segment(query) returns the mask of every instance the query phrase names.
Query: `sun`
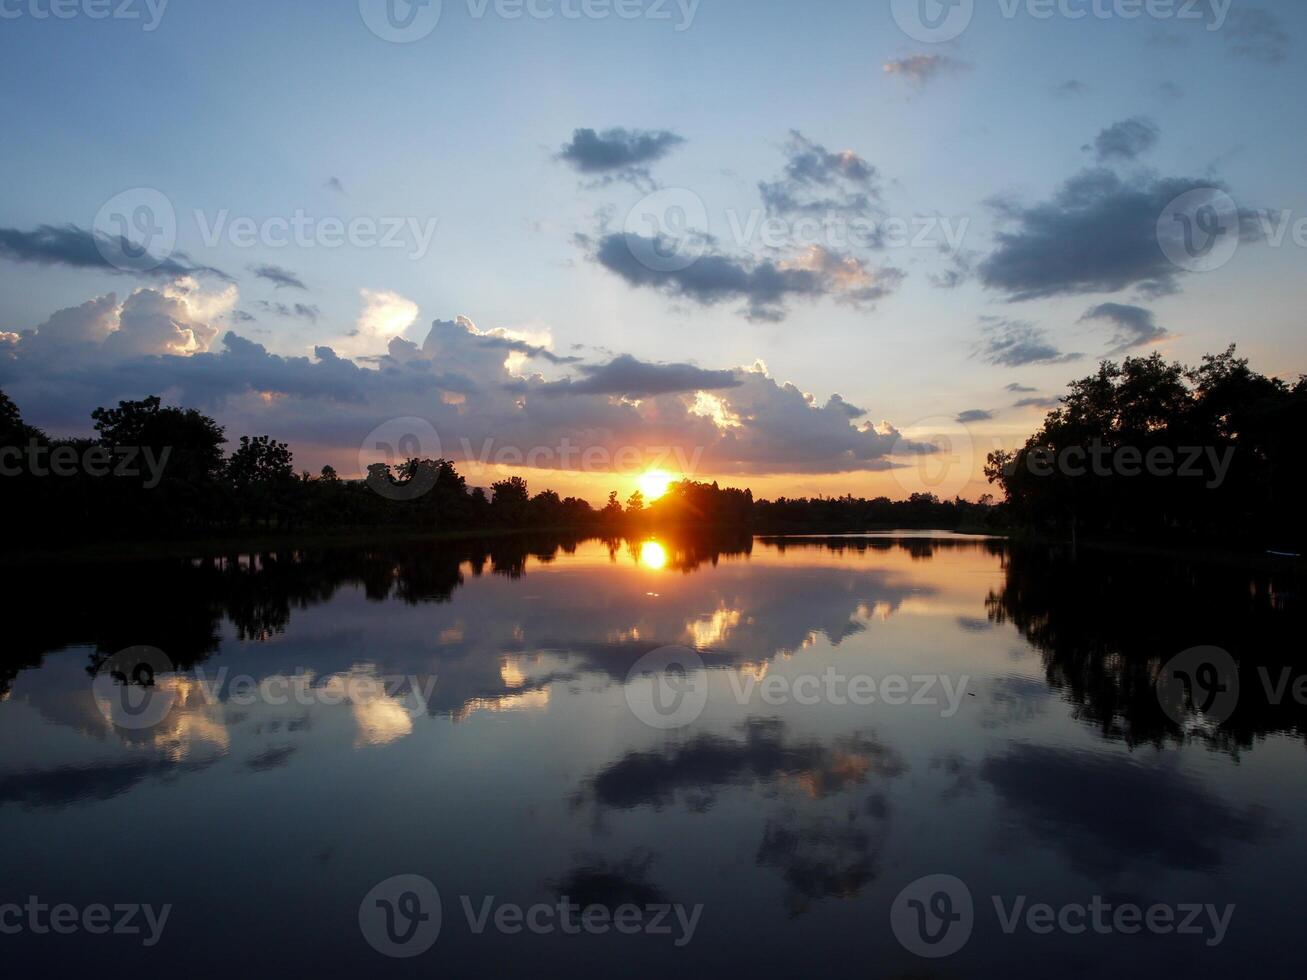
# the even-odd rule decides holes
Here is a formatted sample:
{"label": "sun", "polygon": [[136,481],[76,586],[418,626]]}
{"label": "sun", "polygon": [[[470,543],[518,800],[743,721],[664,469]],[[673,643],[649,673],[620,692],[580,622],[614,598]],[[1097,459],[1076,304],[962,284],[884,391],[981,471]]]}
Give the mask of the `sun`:
{"label": "sun", "polygon": [[638,487],[643,496],[646,503],[658,499],[666,494],[670,486],[676,479],[673,475],[661,470],[650,470],[641,475],[638,480]]}
{"label": "sun", "polygon": [[640,544],[639,551],[639,564],[653,570],[661,570],[666,566],[668,558],[665,548],[656,541],[645,541]]}

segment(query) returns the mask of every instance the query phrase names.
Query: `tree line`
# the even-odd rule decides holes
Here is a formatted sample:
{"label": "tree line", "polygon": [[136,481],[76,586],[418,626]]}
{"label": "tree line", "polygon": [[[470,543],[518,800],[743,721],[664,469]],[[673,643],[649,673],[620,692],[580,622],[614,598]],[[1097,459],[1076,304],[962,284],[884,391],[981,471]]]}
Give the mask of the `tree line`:
{"label": "tree line", "polygon": [[1304,483],[1307,378],[1292,384],[1254,372],[1232,347],[1192,368],[1154,356],[1102,363],[1096,373],[1071,384],[1068,393],[1020,449],[990,453],[984,471],[1004,499],[944,500],[925,492],[901,500],[846,496],[755,500],[752,491],[686,479],[673,484],[665,495],[647,502],[638,490],[623,502],[614,490],[603,507],[549,490],[532,493],[525,478],[513,475],[486,488],[470,487],[452,460],[417,458],[371,465],[364,480],[343,480],[329,465],[316,474],[296,472],[291,448],[266,435],[241,437],[228,454],[224,428],[197,410],[164,406],[156,396],[93,411],[94,439],[56,439],[25,423],[16,405],[0,391],[0,502],[11,519],[8,541],[46,541],[381,528],[423,531],[566,529],[615,535],[683,525],[774,532],[848,532],[900,528],[934,528],[975,531],[1021,530],[1057,538],[1096,537],[1180,544],[1215,543],[1300,550],[1307,538],[1303,509],[1293,505]]}
{"label": "tree line", "polygon": [[1160,354],[1102,363],[1096,373],[1073,383],[1061,403],[1019,450],[989,454],[986,476],[1004,491],[1010,524],[1055,536],[1149,541],[1172,544],[1208,543],[1300,550],[1307,541],[1307,525],[1299,499],[1303,489],[1307,424],[1307,377],[1292,384],[1253,371],[1232,346],[1221,354],[1204,356],[1198,368],[1165,361]]}

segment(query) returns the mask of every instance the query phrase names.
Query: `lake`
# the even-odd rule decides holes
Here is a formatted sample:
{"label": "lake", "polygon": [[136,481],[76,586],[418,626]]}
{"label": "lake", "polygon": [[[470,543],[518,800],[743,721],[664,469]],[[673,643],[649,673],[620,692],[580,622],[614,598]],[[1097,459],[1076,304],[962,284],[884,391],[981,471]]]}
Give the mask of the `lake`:
{"label": "lake", "polygon": [[1302,579],[1291,565],[1262,567],[1028,546],[941,533],[772,539],[611,541],[533,538],[294,550],[179,560],[3,568],[9,637],[0,664],[0,951],[14,973],[201,976],[568,975],[666,976],[685,970],[763,976],[1048,976],[1182,976],[1300,975],[1301,876],[1307,869]]}

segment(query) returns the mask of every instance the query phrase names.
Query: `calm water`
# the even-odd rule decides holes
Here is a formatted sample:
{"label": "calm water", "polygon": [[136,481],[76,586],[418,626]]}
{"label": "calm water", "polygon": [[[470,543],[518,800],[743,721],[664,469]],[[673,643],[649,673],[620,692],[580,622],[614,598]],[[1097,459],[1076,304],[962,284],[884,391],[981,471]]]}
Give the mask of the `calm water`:
{"label": "calm water", "polygon": [[[1290,574],[1182,562],[1014,549],[1000,541],[917,536],[705,543],[505,542],[234,556],[229,559],[4,570],[9,637],[0,665],[0,903],[171,906],[153,946],[140,913],[141,933],[38,932],[25,909],[0,913],[3,960],[48,975],[455,975],[665,975],[709,969],[764,976],[1211,976],[1298,975],[1302,967],[1302,878],[1307,869],[1307,708],[1264,688],[1304,671],[1301,581]],[[1022,911],[1006,933],[994,896],[1008,915],[1015,905],[1168,907],[1178,922],[1209,904],[1226,923],[1218,936],[1204,909],[1186,931],[1033,929]],[[1225,649],[1238,670],[1202,676],[1239,698],[1228,718],[1206,698],[1160,698],[1154,682],[1171,657],[1201,644]],[[493,917],[506,906],[557,906],[564,898],[591,912],[596,928],[498,928]],[[439,937],[421,955],[387,959],[374,945],[431,938],[433,905],[419,880],[427,879],[441,896]],[[136,645],[160,650],[159,673],[112,677],[113,654]],[[907,947],[916,933],[959,946],[948,958],[922,959]],[[492,917],[479,933],[464,907]]]}

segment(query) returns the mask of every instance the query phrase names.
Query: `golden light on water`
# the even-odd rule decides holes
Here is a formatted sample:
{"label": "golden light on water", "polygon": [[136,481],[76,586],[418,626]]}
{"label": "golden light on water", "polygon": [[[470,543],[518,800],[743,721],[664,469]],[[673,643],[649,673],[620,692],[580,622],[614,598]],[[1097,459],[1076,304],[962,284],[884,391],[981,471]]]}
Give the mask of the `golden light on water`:
{"label": "golden light on water", "polygon": [[645,541],[640,544],[639,563],[644,567],[655,570],[660,570],[666,566],[668,558],[665,548],[656,541]]}

